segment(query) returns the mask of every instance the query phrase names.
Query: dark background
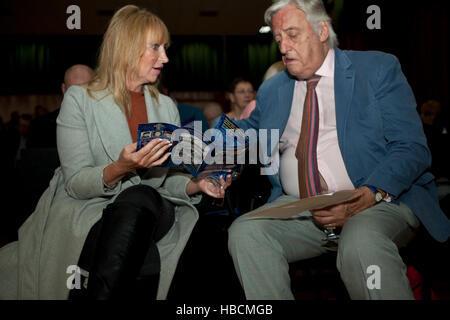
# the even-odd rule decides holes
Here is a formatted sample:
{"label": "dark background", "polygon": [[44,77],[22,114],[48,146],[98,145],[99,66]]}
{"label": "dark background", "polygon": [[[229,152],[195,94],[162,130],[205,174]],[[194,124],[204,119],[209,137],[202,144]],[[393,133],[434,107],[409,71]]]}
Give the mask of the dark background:
{"label": "dark background", "polygon": [[[60,1],[0,0],[0,95],[1,101],[18,101],[17,96],[48,95],[61,96],[60,87],[65,70],[73,64],[86,64],[95,68],[100,44],[109,20],[117,9],[129,3],[148,8],[162,18],[171,33],[171,45],[168,51],[170,61],[164,69],[162,76],[163,84],[172,91],[187,92],[215,92],[214,97],[222,96],[232,78],[238,75],[245,75],[258,87],[267,68],[281,58],[270,34],[259,34],[258,29],[264,25],[263,15],[272,0],[136,0],[132,2],[117,0],[64,0]],[[443,0],[428,0],[417,3],[405,0],[323,0],[333,20],[333,26],[338,36],[340,49],[359,50],[379,50],[397,55],[419,105],[433,98],[441,102],[443,109],[440,119],[449,129],[449,42],[448,3]],[[210,290],[202,290],[193,274],[212,272],[211,279],[221,279],[223,286],[239,292],[240,287],[233,273],[229,258],[224,260],[222,254],[227,252],[226,239],[228,222],[214,216],[201,219],[180,263],[184,272],[174,280],[175,295],[192,297],[192,287],[207,295],[223,295],[229,300],[229,292],[220,292],[218,283],[212,281]],[[14,219],[10,232],[16,230],[30,213],[42,191],[29,193],[36,181],[46,184],[48,179],[31,179],[25,174],[16,179],[16,171],[7,172],[15,184],[3,183],[0,195],[5,196],[3,214]],[[433,281],[433,289],[448,297],[449,288],[448,263],[442,263],[442,258],[448,257],[447,251],[440,251],[429,240],[418,247],[410,246],[411,252],[424,251],[429,255],[420,256],[419,263],[430,262],[426,267],[418,268]],[[81,30],[68,30],[66,8],[74,3],[81,8]],[[370,15],[366,11],[368,6],[376,4],[381,8],[381,30],[369,30],[365,24]],[[201,263],[202,269],[198,269],[198,260],[192,259],[198,251],[215,265]],[[302,284],[297,286],[296,297],[303,298],[311,293]],[[0,231],[0,246],[16,237],[7,233],[5,239]],[[327,289],[335,283],[318,273]],[[0,102],[0,110],[12,110],[15,105],[4,105]],[[445,151],[449,145],[445,143],[436,147]],[[186,278],[196,282],[186,286]],[[314,281],[314,292],[320,289]],[[0,225],[11,226],[2,220]],[[212,247],[207,255],[202,252],[209,251],[208,244]],[[244,186],[248,191],[256,188]],[[2,171],[3,181],[8,181]]]}
{"label": "dark background", "polygon": [[[146,7],[160,16],[167,23],[172,39],[172,44],[168,52],[170,61],[163,73],[163,83],[172,90],[184,91],[189,90],[204,91],[225,90],[231,78],[237,75],[247,75],[258,87],[266,69],[274,62],[281,58],[270,34],[258,34],[259,28],[264,25],[263,14],[270,4],[271,0],[183,0],[139,1],[131,2]],[[0,6],[0,69],[2,73],[0,80],[0,95],[52,93],[59,93],[63,73],[67,67],[76,63],[83,63],[95,67],[98,49],[108,22],[115,10],[130,2],[124,1],[23,1],[2,0]],[[397,55],[419,105],[430,98],[442,102],[444,118],[448,124],[449,88],[449,30],[447,1],[435,0],[416,2],[406,1],[324,0],[328,10],[334,18],[334,26],[339,39],[341,49],[366,50],[380,50]],[[67,30],[66,19],[71,15],[66,13],[66,7],[76,3],[81,9],[81,30]],[[366,12],[368,5],[377,4],[381,10],[381,30],[369,30],[365,24],[369,16]]]}

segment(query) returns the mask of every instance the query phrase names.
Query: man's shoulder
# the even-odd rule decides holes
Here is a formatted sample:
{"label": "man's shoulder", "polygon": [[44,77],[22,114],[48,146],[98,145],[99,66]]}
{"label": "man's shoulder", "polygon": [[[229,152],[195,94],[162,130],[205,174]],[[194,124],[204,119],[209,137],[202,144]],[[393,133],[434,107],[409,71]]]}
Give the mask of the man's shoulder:
{"label": "man's shoulder", "polygon": [[286,70],[283,70],[262,83],[258,91],[263,91],[261,92],[267,91],[265,90],[271,91],[281,86],[282,86],[291,81],[293,81],[293,79]]}
{"label": "man's shoulder", "polygon": [[399,61],[396,56],[392,54],[380,51],[372,50],[365,51],[349,50],[336,50],[337,59],[342,58],[340,57],[345,56],[350,60],[352,64],[358,65],[360,64],[366,66],[373,66],[375,67],[381,63],[395,63]]}

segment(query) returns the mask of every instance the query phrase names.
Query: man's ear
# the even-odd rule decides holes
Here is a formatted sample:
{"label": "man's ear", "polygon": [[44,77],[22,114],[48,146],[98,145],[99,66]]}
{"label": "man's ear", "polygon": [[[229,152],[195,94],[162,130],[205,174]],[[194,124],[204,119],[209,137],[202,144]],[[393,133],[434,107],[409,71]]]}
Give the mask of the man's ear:
{"label": "man's ear", "polygon": [[319,23],[320,27],[319,38],[321,42],[326,42],[329,36],[329,27],[327,22],[325,21],[320,21]]}
{"label": "man's ear", "polygon": [[62,93],[64,94],[67,89],[66,90],[66,86],[65,83],[62,83],[61,86]]}

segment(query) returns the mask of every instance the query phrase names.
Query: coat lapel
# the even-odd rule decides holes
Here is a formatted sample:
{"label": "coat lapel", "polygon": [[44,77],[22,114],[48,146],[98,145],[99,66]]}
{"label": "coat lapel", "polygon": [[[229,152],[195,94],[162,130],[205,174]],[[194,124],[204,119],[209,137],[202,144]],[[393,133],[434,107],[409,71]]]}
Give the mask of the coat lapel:
{"label": "coat lapel", "polygon": [[274,123],[279,124],[280,132],[280,138],[283,133],[287,123],[291,110],[294,91],[295,84],[295,80],[289,77],[287,81],[278,89],[278,98],[280,110],[274,114],[276,114],[279,120]]}
{"label": "coat lapel", "polygon": [[167,110],[159,104],[152,98],[150,93],[147,87],[145,87],[144,91],[146,107],[147,111],[147,118],[149,123],[156,122],[167,122]]}
{"label": "coat lapel", "polygon": [[339,49],[335,49],[335,71],[334,80],[335,100],[336,114],[337,130],[339,145],[345,163],[347,163],[346,158],[346,141],[345,137],[347,121],[350,109],[350,104],[353,98],[355,74],[350,61],[346,54]]}
{"label": "coat lapel", "polygon": [[[96,98],[100,101],[93,108],[94,117],[99,132],[100,138],[110,159],[113,161],[117,160],[123,148],[124,147],[132,143],[132,139],[125,114],[115,102],[112,95],[107,93],[106,91],[102,91],[95,94]],[[167,122],[167,111],[155,102],[155,101],[151,96],[146,86],[144,90],[148,122]]]}
{"label": "coat lapel", "polygon": [[107,93],[106,91],[102,91],[94,94],[98,100],[99,98],[99,103],[96,103],[93,107],[93,112],[99,135],[108,157],[113,161],[117,160],[123,148],[127,145],[132,143],[132,140],[125,114],[115,102],[112,95]]}
{"label": "coat lapel", "polygon": [[286,78],[285,80],[278,89],[277,96],[277,100],[275,100],[275,108],[271,110],[271,115],[270,120],[264,127],[268,129],[267,150],[270,150],[270,155],[272,155],[276,145],[271,145],[271,129],[279,129],[279,137],[277,137],[277,142],[281,138],[287,123],[290,113],[292,105],[293,94],[294,92],[295,80],[289,77],[285,70]]}

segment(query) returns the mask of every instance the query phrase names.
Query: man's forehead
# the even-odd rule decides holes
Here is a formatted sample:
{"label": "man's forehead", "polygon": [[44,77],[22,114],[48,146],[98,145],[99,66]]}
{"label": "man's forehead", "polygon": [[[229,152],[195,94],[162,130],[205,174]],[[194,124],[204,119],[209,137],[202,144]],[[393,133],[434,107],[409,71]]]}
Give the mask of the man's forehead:
{"label": "man's forehead", "polygon": [[290,5],[282,9],[274,14],[272,22],[272,30],[274,34],[282,31],[286,32],[293,29],[300,29],[302,25],[307,22],[306,17],[303,11],[294,6]]}

